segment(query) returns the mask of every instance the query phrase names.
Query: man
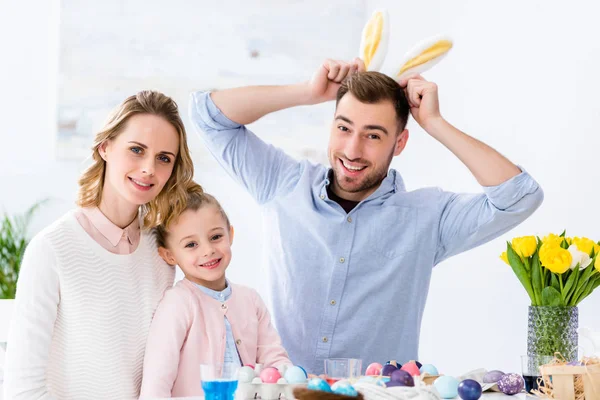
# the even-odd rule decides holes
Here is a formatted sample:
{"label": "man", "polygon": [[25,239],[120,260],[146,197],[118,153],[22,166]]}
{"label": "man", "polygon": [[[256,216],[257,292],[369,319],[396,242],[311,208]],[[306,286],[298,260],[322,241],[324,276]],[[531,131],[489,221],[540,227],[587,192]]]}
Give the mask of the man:
{"label": "man", "polygon": [[[245,187],[264,210],[267,233],[264,242],[270,274],[270,291],[275,322],[293,362],[316,374],[323,373],[323,359],[341,357],[361,358],[364,363],[394,359],[404,362],[417,357],[420,327],[433,267],[444,259],[482,244],[510,230],[531,215],[544,199],[542,189],[530,176],[493,149],[453,127],[440,115],[436,85],[417,76],[398,82],[378,72],[364,72],[363,61],[356,59],[350,63],[328,60],[321,65],[309,82],[286,86],[246,87],[191,95],[190,116],[210,151],[226,171]],[[427,133],[447,147],[465,164],[483,188],[482,194],[456,194],[433,188],[406,191],[400,173],[389,169],[392,158],[402,153],[410,134],[405,128],[409,112]],[[331,168],[293,159],[280,150],[265,143],[244,126],[267,114],[290,107],[334,100],[337,105],[331,129],[328,153]]]}

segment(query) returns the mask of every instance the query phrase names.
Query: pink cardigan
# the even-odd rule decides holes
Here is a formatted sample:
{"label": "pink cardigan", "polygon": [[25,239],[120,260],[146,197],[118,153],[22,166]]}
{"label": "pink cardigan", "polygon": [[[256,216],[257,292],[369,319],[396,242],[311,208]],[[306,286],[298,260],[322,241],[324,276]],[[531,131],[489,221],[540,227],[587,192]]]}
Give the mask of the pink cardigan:
{"label": "pink cardigan", "polygon": [[233,334],[243,365],[262,363],[264,367],[273,366],[292,365],[282,344],[280,337],[272,325],[270,315],[263,301],[255,290],[241,285],[231,284],[232,292],[228,300],[223,304],[203,292],[190,281],[183,279],[167,291],[158,306],[151,325],[145,354],[141,398],[201,396],[203,394],[201,386],[200,371],[200,364],[223,363],[226,341],[224,318],[225,314],[231,325]]}

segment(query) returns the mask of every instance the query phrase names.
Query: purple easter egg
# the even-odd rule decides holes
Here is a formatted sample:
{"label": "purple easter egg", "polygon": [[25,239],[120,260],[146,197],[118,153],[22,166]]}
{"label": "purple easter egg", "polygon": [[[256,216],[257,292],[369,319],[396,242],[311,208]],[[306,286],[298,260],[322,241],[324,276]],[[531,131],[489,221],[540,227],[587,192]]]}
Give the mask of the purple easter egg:
{"label": "purple easter egg", "polygon": [[395,382],[401,384],[397,386],[402,386],[413,387],[414,385],[414,380],[410,373],[406,371],[402,370],[396,370],[394,371],[393,371],[390,378],[392,380],[389,382]]}
{"label": "purple easter egg", "polygon": [[514,373],[508,373],[501,377],[497,383],[500,390],[505,394],[509,395],[513,395],[519,393],[523,390],[524,386],[524,382],[522,376],[518,374]]}
{"label": "purple easter egg", "polygon": [[383,366],[381,373],[382,376],[391,376],[392,373],[398,369],[396,366],[389,364],[385,364],[387,365]]}
{"label": "purple easter egg", "polygon": [[476,381],[471,379],[466,379],[461,382],[458,387],[458,394],[462,400],[477,400],[481,397],[482,393],[482,388],[480,384]]}
{"label": "purple easter egg", "polygon": [[483,383],[497,383],[504,374],[505,376],[504,372],[497,370],[493,370],[486,373],[483,378]]}
{"label": "purple easter egg", "polygon": [[386,382],[385,385],[387,387],[404,387],[407,385],[404,385],[400,382],[392,381],[388,381],[390,382]]}

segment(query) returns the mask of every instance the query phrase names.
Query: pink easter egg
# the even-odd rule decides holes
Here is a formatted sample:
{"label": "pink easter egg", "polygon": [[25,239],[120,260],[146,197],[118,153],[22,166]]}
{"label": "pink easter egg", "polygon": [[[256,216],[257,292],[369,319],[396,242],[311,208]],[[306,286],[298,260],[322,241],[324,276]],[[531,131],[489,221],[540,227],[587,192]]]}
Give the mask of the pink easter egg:
{"label": "pink easter egg", "polygon": [[277,369],[272,367],[268,367],[268,368],[263,369],[261,373],[260,372],[260,377],[263,383],[277,383],[277,382],[281,377],[281,375]]}
{"label": "pink easter egg", "polygon": [[418,366],[413,362],[408,362],[401,367],[401,370],[403,370],[407,372],[412,376],[420,376],[420,371]]}
{"label": "pink easter egg", "polygon": [[367,368],[365,372],[366,377],[367,376],[379,376],[381,373],[383,367],[381,364],[377,363],[371,363]]}

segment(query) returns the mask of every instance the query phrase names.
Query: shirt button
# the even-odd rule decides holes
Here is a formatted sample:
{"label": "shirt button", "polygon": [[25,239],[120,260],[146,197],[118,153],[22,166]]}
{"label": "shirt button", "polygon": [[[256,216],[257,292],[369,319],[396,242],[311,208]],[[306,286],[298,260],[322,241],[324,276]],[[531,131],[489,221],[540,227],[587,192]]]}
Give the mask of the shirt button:
{"label": "shirt button", "polygon": [[322,340],[325,344],[326,343],[328,342],[328,338],[327,337],[323,337]]}
{"label": "shirt button", "polygon": [[239,339],[237,339],[236,342],[237,345],[241,345],[242,341]]}
{"label": "shirt button", "polygon": [[333,307],[336,303],[336,301],[335,300],[331,300],[330,303]]}
{"label": "shirt button", "polygon": [[225,310],[226,308],[227,310],[227,305],[225,304],[223,304],[222,303],[221,308]]}
{"label": "shirt button", "polygon": [[325,197],[322,193],[322,195],[320,195],[320,197],[322,200],[326,198]]}
{"label": "shirt button", "polygon": [[345,258],[343,257],[342,256],[339,260],[340,263],[344,263],[345,262]]}
{"label": "shirt button", "polygon": [[350,217],[348,217],[347,220],[350,224],[352,222],[352,218]]}

